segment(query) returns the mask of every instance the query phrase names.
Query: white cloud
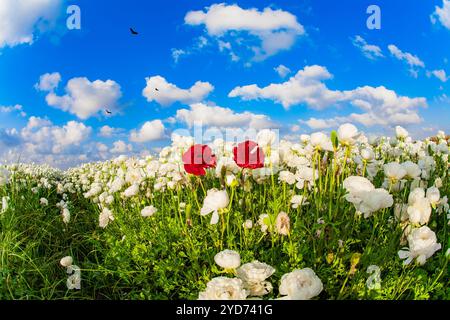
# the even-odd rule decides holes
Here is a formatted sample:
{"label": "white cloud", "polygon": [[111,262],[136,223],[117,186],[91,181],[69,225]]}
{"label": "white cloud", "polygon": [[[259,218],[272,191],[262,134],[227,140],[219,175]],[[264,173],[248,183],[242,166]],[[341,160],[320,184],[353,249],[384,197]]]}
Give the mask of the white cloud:
{"label": "white cloud", "polygon": [[281,104],[286,109],[295,105],[304,104],[315,109],[323,109],[337,104],[347,102],[365,112],[361,114],[354,113],[347,117],[341,117],[330,120],[317,119],[313,118],[307,124],[315,128],[332,126],[339,121],[350,119],[368,126],[378,125],[418,123],[422,120],[418,114],[418,109],[427,106],[426,98],[411,98],[399,95],[394,91],[381,86],[377,87],[365,86],[350,90],[331,90],[322,82],[333,77],[325,67],[315,65],[306,67],[284,83],[271,85],[260,89],[256,84],[235,88],[229,93],[229,97],[240,97],[245,100],[269,99]]}
{"label": "white cloud", "polygon": [[127,144],[123,141],[121,140],[119,140],[113,143],[113,147],[110,151],[111,153],[118,154],[122,154],[127,153],[132,151],[133,149],[131,144]]}
{"label": "white cloud", "polygon": [[36,89],[42,91],[49,91],[49,92],[54,90],[58,87],[61,80],[61,76],[59,72],[55,72],[53,73],[47,73],[40,76],[40,80],[39,81],[35,86]]}
{"label": "white cloud", "polygon": [[168,83],[164,77],[160,76],[146,77],[146,86],[143,91],[143,96],[150,102],[155,101],[164,106],[170,105],[176,102],[180,102],[186,104],[190,104],[202,101],[214,90],[214,86],[208,82],[197,81],[190,89],[181,89],[172,83]]}
{"label": "white cloud", "polygon": [[22,44],[32,44],[38,34],[49,28],[54,22],[61,4],[62,0],[0,0],[0,49],[6,46],[13,47]]}
{"label": "white cloud", "polygon": [[274,10],[268,7],[260,11],[256,8],[246,9],[241,8],[237,4],[229,5],[223,3],[219,4],[214,4],[200,11],[191,11],[186,14],[185,19],[186,24],[195,26],[204,25],[209,36],[220,39],[226,36],[233,37],[236,43],[243,32],[255,37],[260,40],[260,45],[252,47],[254,54],[254,60],[263,60],[278,53],[282,50],[286,50],[292,47],[297,37],[305,34],[304,28],[297,20],[296,16],[286,11],[280,10]]}
{"label": "white cloud", "polygon": [[179,59],[184,55],[186,55],[188,54],[185,50],[181,49],[177,49],[173,48],[172,51],[172,57],[175,63],[178,63]]}
{"label": "white cloud", "polygon": [[324,129],[338,126],[339,122],[335,119],[318,119],[313,117],[306,121],[300,120],[300,122],[305,124],[309,126],[312,129],[316,130],[320,130]]}
{"label": "white cloud", "polygon": [[209,106],[202,103],[198,103],[190,106],[190,109],[181,109],[177,111],[176,118],[178,121],[186,123],[190,128],[197,124],[204,126],[217,127],[226,127],[230,128],[235,127],[248,127],[258,129],[275,127],[275,124],[265,115],[252,113],[247,111],[242,113],[237,113],[230,109],[218,106]]}
{"label": "white cloud", "polygon": [[57,108],[75,115],[81,119],[86,119],[106,109],[113,111],[118,108],[118,101],[122,95],[120,85],[114,81],[110,80],[105,81],[97,80],[92,82],[88,79],[84,77],[76,78],[69,80],[65,89],[66,94],[60,97],[53,91],[60,81],[57,74],[46,75],[41,77],[41,81],[35,86],[45,91],[50,91],[45,98],[48,105]]}
{"label": "white cloud", "polygon": [[145,122],[143,126],[137,131],[132,129],[130,136],[130,141],[134,142],[138,142],[140,143],[158,140],[164,138],[165,128],[161,120],[155,120],[151,121]]}
{"label": "white cloud", "polygon": [[372,60],[376,60],[375,59],[384,57],[384,56],[380,47],[375,45],[368,44],[366,40],[360,36],[358,35],[353,38],[352,37],[352,42],[355,47],[359,48],[362,53],[368,58]]}
{"label": "white cloud", "polygon": [[438,79],[443,82],[446,82],[450,77],[448,77],[445,71],[445,70],[440,69],[442,70],[434,70],[426,73],[430,77],[431,75],[435,76]]}
{"label": "white cloud", "polygon": [[120,128],[114,128],[107,125],[101,127],[99,132],[99,136],[108,138],[116,135],[121,133],[124,130]]}
{"label": "white cloud", "polygon": [[436,24],[438,20],[445,27],[450,30],[450,0],[443,0],[443,2],[442,7],[437,6],[435,7],[435,11],[431,16],[431,20],[433,24]]}
{"label": "white cloud", "polygon": [[285,78],[290,72],[291,74],[291,70],[287,67],[281,64],[277,67],[273,69],[278,73],[278,74],[281,78]]}
{"label": "white cloud", "polygon": [[0,113],[9,113],[18,112],[22,117],[26,117],[28,115],[23,111],[23,107],[24,106],[16,104],[18,105],[10,106],[0,106]]}
{"label": "white cloud", "polygon": [[61,127],[53,125],[49,120],[36,117],[30,117],[26,126],[21,131],[21,136],[27,146],[28,151],[30,151],[42,154],[49,152],[56,154],[58,154],[71,147],[80,145],[84,141],[88,139],[91,133],[92,129],[82,123],[74,121],[70,121]]}
{"label": "white cloud", "polygon": [[416,68],[419,67],[423,68],[425,67],[425,63],[417,56],[407,52],[404,52],[401,50],[396,46],[392,44],[387,47],[388,48],[392,56],[393,56],[397,59],[406,63],[407,63],[410,68],[409,70],[412,76],[416,78],[418,77],[418,72]]}
{"label": "white cloud", "polygon": [[329,90],[322,81],[327,80],[332,78],[332,76],[325,67],[314,65],[312,66],[307,66],[302,70],[298,71],[296,75],[292,77],[286,82],[279,84],[271,84],[265,87],[261,88],[254,84],[235,88],[229,93],[228,97],[240,97],[244,100],[266,99],[273,100],[278,103],[282,104],[285,109],[289,109],[292,105],[306,104],[311,107],[317,109],[322,109],[344,98],[342,92]]}

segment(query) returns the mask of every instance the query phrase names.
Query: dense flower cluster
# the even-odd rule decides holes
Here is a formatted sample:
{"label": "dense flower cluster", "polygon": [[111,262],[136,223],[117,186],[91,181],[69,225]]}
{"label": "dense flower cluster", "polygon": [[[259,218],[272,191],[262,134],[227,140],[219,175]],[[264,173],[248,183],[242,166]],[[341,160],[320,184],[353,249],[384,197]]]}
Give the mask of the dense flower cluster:
{"label": "dense flower cluster", "polygon": [[[299,136],[297,141],[285,140],[277,141],[275,132],[263,129],[254,140],[234,143],[218,139],[206,145],[194,143],[194,138],[174,135],[170,146],[163,148],[158,155],[139,158],[120,156],[109,161],[84,164],[63,172],[49,167],[23,164],[0,166],[1,214],[8,211],[11,194],[1,191],[10,188],[29,188],[38,198],[39,207],[58,208],[64,228],[70,226],[80,201],[94,212],[99,233],[121,223],[122,208],[133,211],[126,214],[150,223],[165,215],[172,215],[182,223],[182,228],[201,227],[209,231],[212,243],[223,248],[224,238],[231,232],[240,237],[257,234],[253,239],[268,239],[272,246],[282,245],[291,255],[292,260],[298,259],[291,238],[301,230],[304,239],[324,239],[325,243],[337,243],[339,248],[344,248],[346,239],[333,239],[332,228],[347,228],[350,235],[362,223],[373,221],[374,228],[385,221],[392,225],[392,233],[399,227],[401,238],[395,251],[399,256],[391,257],[408,264],[414,261],[421,266],[439,250],[447,251],[445,240],[437,233],[436,220],[450,217],[448,198],[449,140],[442,131],[430,139],[414,141],[405,129],[396,127],[396,137],[367,137],[352,124],[344,124],[330,135],[321,132]],[[226,250],[218,253],[213,260],[226,272],[231,272],[236,278],[214,277],[199,295],[200,299],[241,299],[264,296],[274,292],[274,283],[267,280],[276,273],[277,266],[273,267],[253,259],[241,266],[241,255],[234,251]],[[281,277],[278,293],[284,299],[310,299],[327,290],[312,269],[295,267]],[[70,269],[70,288],[79,289],[79,268],[73,265],[70,257],[60,260],[63,266]],[[41,197],[41,190],[53,191],[58,199],[56,203],[48,197]],[[297,224],[300,219],[313,220],[308,229]],[[161,199],[166,194],[171,194],[170,211]],[[255,202],[263,203],[265,208],[249,213]],[[237,226],[234,222],[237,212],[242,218]],[[358,239],[355,243],[367,243],[373,239]],[[352,223],[339,225],[345,218]],[[326,259],[333,261],[332,253]]]}

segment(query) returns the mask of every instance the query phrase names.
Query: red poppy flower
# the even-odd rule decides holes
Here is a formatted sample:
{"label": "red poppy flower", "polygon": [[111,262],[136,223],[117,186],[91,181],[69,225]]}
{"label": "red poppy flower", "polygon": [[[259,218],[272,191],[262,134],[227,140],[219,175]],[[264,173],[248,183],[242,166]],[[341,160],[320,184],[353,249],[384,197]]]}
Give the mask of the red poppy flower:
{"label": "red poppy flower", "polygon": [[255,169],[264,167],[264,153],[257,143],[252,141],[246,141],[239,144],[233,149],[234,155],[234,160],[239,167],[244,168]]}
{"label": "red poppy flower", "polygon": [[191,146],[187,152],[185,152],[182,158],[184,166],[186,172],[194,175],[201,176],[205,175],[206,173],[205,169],[217,166],[216,165],[216,156],[212,154],[212,150],[207,145],[203,145],[197,144],[198,145]]}

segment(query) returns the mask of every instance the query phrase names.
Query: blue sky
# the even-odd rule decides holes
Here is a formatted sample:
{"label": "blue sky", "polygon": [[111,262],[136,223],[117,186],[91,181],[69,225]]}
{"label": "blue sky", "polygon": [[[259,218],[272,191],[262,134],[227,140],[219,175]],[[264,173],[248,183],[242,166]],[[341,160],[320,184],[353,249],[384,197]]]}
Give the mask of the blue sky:
{"label": "blue sky", "polygon": [[[0,31],[0,156],[7,161],[17,159],[44,162],[63,167],[84,161],[107,159],[121,153],[139,153],[143,150],[154,150],[168,144],[172,133],[201,121],[204,127],[232,128],[236,127],[277,128],[288,137],[314,131],[330,131],[345,122],[351,122],[364,132],[391,133],[394,125],[402,125],[418,138],[432,135],[439,130],[449,131],[450,21],[450,0],[412,1],[328,1],[324,0],[242,1],[221,3],[216,1],[122,1],[4,0],[0,6],[0,17],[7,27]],[[381,30],[369,30],[366,25],[368,5],[377,4],[381,10]],[[77,5],[81,10],[81,30],[68,30],[66,25],[68,5]],[[140,34],[132,37],[129,27],[135,28]],[[287,72],[279,74],[275,69],[281,65]],[[106,107],[113,111],[112,117],[105,114]]]}

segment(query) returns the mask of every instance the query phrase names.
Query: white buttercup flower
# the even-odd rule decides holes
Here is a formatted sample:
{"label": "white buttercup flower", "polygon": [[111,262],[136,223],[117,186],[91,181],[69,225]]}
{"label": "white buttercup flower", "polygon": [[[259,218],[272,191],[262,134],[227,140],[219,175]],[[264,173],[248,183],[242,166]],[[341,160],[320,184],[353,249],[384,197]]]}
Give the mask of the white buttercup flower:
{"label": "white buttercup flower", "polygon": [[146,207],[141,210],[141,216],[144,217],[150,217],[154,215],[158,210],[153,206],[151,205]]}
{"label": "white buttercup flower", "polygon": [[413,179],[417,178],[419,177],[421,173],[421,169],[420,168],[417,164],[410,161],[408,161],[401,164],[402,166],[406,171],[406,177]]}
{"label": "white buttercup flower", "polygon": [[103,209],[99,217],[99,226],[102,228],[106,228],[106,227],[109,223],[109,222],[114,220],[114,217],[112,211],[107,208],[103,208]]}
{"label": "white buttercup flower", "polygon": [[242,280],[237,278],[217,277],[211,280],[207,285],[205,291],[200,292],[198,300],[245,300],[248,295],[248,291],[244,288]]}
{"label": "white buttercup flower", "polygon": [[306,201],[305,197],[302,195],[294,195],[291,200],[290,203],[292,204],[292,208],[296,209],[297,208],[300,206],[308,204]]}
{"label": "white buttercup flower", "polygon": [[390,180],[397,181],[403,178],[407,173],[403,166],[396,162],[392,162],[384,165],[384,170],[385,174]]}
{"label": "white buttercup flower", "polygon": [[48,204],[48,200],[45,198],[41,198],[40,200],[40,204],[43,206],[47,206]]}
{"label": "white buttercup flower", "polygon": [[206,198],[204,200],[203,207],[201,208],[200,215],[204,216],[212,213],[212,217],[210,223],[211,224],[217,224],[219,220],[219,215],[218,211],[223,209],[227,207],[229,203],[229,198],[226,190],[221,191],[214,189],[210,189],[212,190],[208,190]]}
{"label": "white buttercup flower", "polygon": [[308,300],[314,297],[319,295],[323,289],[323,285],[321,281],[312,269],[308,268],[305,268],[300,270],[295,270],[290,273],[283,275],[281,279],[281,283],[279,289],[280,294],[286,296],[282,299],[297,300]]}
{"label": "white buttercup flower", "polygon": [[440,199],[440,192],[438,188],[436,187],[431,187],[427,189],[426,194],[427,199],[429,200],[432,205],[436,205],[439,203]]}
{"label": "white buttercup flower", "polygon": [[374,159],[375,157],[375,155],[372,149],[368,148],[364,148],[366,149],[362,149],[360,153],[363,160],[364,159],[366,161],[370,161]]}
{"label": "white buttercup flower", "polygon": [[237,275],[244,283],[244,287],[249,291],[249,295],[254,296],[262,296],[271,292],[272,290],[272,286],[269,282],[265,281],[268,278],[275,272],[275,269],[269,265],[262,263],[258,261],[252,261],[254,262],[244,264],[236,270]]}
{"label": "white buttercup flower", "polygon": [[408,239],[409,249],[407,248],[399,251],[398,254],[401,259],[405,259],[404,264],[408,264],[412,262],[413,259],[416,259],[417,263],[421,265],[425,264],[426,260],[432,256],[435,252],[441,249],[441,244],[437,243],[436,235],[431,229],[426,226],[420,227],[422,228],[413,229],[406,239]]}
{"label": "white buttercup flower", "polygon": [[67,257],[63,257],[60,261],[61,266],[66,267],[68,267],[72,265],[73,263],[73,258],[70,256],[65,256]]}
{"label": "white buttercup flower", "polygon": [[395,129],[396,134],[397,138],[404,139],[408,137],[409,135],[408,131],[402,127],[400,126],[396,126]]}
{"label": "white buttercup flower", "polygon": [[239,267],[240,265],[240,257],[239,253],[233,250],[229,250],[227,249],[220,252],[215,255],[214,260],[216,264],[225,269],[235,269]]}
{"label": "white buttercup flower", "polygon": [[323,133],[322,132],[319,132],[311,134],[310,138],[310,142],[313,147],[319,150],[332,151],[333,151],[333,146],[331,141],[329,137]]}
{"label": "white buttercup flower", "polygon": [[347,123],[340,126],[337,132],[338,138],[340,143],[344,145],[349,145],[347,146],[353,145],[360,134],[357,129],[353,124]]}

